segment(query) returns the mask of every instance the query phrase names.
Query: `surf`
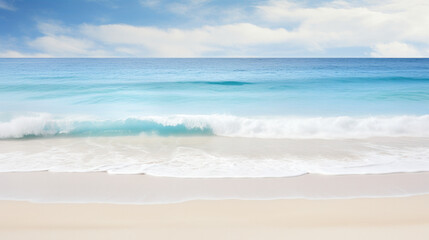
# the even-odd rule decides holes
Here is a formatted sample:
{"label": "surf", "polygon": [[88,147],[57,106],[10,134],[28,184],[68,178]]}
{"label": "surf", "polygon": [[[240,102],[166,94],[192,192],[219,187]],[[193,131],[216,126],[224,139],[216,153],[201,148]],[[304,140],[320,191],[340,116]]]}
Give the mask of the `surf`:
{"label": "surf", "polygon": [[370,116],[364,117],[339,116],[327,117],[307,117],[281,116],[249,117],[229,115],[182,115],[160,116],[132,116],[119,119],[100,119],[88,117],[60,117],[44,113],[27,116],[19,116],[0,122],[0,139],[17,139],[37,137],[86,137],[109,136],[134,136],[138,135],[159,136],[214,136],[275,139],[355,139],[375,137],[429,137],[429,115]]}

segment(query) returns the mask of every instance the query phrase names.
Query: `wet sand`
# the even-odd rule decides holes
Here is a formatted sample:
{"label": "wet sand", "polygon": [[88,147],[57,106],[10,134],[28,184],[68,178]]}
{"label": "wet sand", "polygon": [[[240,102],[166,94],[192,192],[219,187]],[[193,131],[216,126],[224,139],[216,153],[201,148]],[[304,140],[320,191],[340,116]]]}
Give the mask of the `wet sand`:
{"label": "wet sand", "polygon": [[86,173],[53,173],[44,171],[45,172],[0,173],[0,200],[15,200],[39,202],[92,203],[153,204],[182,202],[186,201],[207,199],[212,200],[240,199],[245,200],[300,199],[320,199],[373,198],[407,196],[429,194],[429,172],[364,175],[341,175],[333,176],[309,174],[296,177],[276,178],[181,178],[156,177],[136,174],[115,175],[102,172]]}

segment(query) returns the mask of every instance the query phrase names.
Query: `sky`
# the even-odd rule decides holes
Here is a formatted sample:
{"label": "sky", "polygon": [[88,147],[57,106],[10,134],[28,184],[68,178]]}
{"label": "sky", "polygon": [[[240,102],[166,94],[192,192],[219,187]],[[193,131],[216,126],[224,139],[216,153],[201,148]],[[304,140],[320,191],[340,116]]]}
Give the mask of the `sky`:
{"label": "sky", "polygon": [[0,0],[0,57],[249,57],[429,57],[429,0],[424,0],[295,0],[180,0],[176,1],[158,0]]}

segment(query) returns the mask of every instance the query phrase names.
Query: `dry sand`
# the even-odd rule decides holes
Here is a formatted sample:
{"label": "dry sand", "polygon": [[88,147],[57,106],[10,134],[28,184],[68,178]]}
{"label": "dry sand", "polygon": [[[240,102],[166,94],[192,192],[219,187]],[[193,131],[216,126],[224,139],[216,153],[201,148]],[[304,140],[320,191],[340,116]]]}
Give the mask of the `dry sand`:
{"label": "dry sand", "polygon": [[293,239],[402,239],[429,239],[429,195],[409,197],[361,199],[308,200],[202,200],[171,204],[139,205],[101,204],[57,204],[4,201],[0,202],[0,239],[84,239],[188,239],[284,239],[288,238]]}
{"label": "dry sand", "polygon": [[[242,179],[186,179],[153,177],[141,175],[111,175],[104,173],[64,173],[32,172],[28,173],[0,173],[0,239],[30,239],[35,240],[66,239],[187,239],[295,239],[393,239],[429,239],[429,173],[412,173],[377,175],[358,175],[336,176],[308,175],[292,178]],[[250,199],[248,200],[200,200],[202,199]],[[52,203],[32,203],[27,201],[48,202]],[[296,198],[313,198],[313,200],[298,199]],[[268,200],[282,198],[282,200]]]}

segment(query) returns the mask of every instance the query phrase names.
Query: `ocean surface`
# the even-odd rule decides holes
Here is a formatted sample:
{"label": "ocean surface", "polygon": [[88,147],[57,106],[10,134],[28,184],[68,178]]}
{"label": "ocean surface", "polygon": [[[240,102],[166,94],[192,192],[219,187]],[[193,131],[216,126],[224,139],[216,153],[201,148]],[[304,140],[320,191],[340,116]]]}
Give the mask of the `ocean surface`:
{"label": "ocean surface", "polygon": [[295,176],[308,173],[329,174],[366,174],[429,171],[429,59],[0,59],[0,172],[48,171],[61,172],[82,172],[103,171],[119,174],[132,174],[141,173],[158,176],[185,177],[274,177]]}

